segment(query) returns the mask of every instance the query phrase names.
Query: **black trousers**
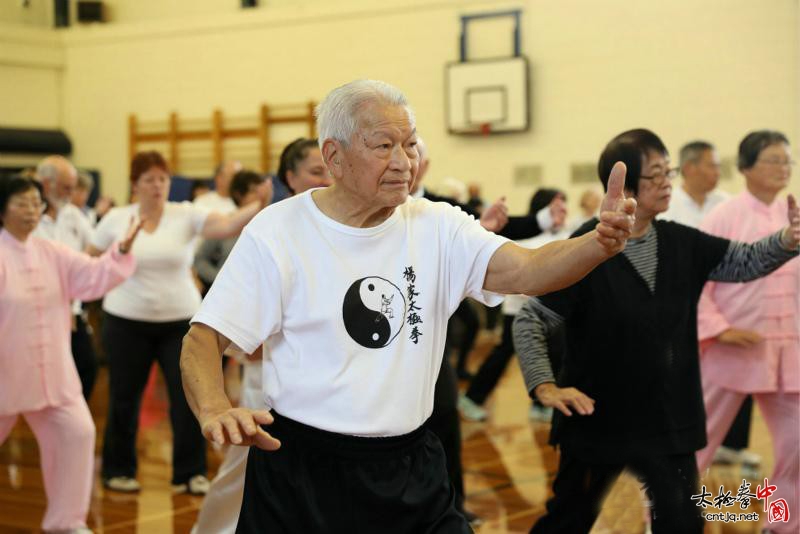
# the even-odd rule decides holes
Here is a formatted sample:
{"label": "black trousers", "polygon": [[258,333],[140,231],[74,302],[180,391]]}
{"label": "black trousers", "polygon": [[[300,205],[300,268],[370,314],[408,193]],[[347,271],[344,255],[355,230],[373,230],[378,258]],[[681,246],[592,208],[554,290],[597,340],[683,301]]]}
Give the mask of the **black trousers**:
{"label": "black trousers", "polygon": [[458,379],[452,366],[445,355],[442,363],[435,387],[433,412],[426,424],[431,431],[437,436],[441,443],[444,451],[448,476],[455,493],[455,508],[460,512],[464,510],[464,498],[465,500],[463,477],[461,451],[462,445],[459,413],[457,408],[458,392]]}
{"label": "black trousers", "polygon": [[104,318],[103,339],[108,360],[109,374],[109,407],[103,445],[102,477],[106,479],[117,476],[135,477],[137,469],[136,439],[142,396],[153,362],[157,361],[163,373],[169,397],[169,415],[173,433],[173,450],[172,459],[173,469],[172,484],[183,484],[196,474],[206,475],[205,440],[201,433],[199,425],[189,407],[183,390],[179,364],[182,339],[188,330],[188,320],[158,323],[129,320],[106,313]]}
{"label": "black trousers", "polygon": [[749,439],[751,424],[751,418],[753,403],[753,397],[748,395],[745,399],[736,417],[731,425],[731,427],[722,444],[724,446],[736,450],[746,449],[749,444]]}
{"label": "black trousers", "polygon": [[281,448],[271,452],[251,447],[248,457],[243,499],[236,533],[294,534],[299,533],[442,533],[470,533],[471,529],[462,515],[455,510],[452,490],[447,478],[443,451],[437,438],[423,426],[407,435],[384,438],[368,438],[344,435],[320,430],[273,413],[275,423],[263,427],[281,441]]}
{"label": "black trousers", "polygon": [[513,356],[515,352],[512,333],[512,325],[515,317],[511,315],[503,315],[503,326],[501,343],[495,347],[483,363],[473,378],[465,395],[478,405],[482,405],[493,391],[503,374],[509,361]]}
{"label": "black trousers", "polygon": [[[457,353],[457,361],[456,368],[458,372],[462,372],[466,371],[466,365],[468,357],[474,346],[475,342],[480,326],[477,314],[473,307],[467,300],[463,300],[451,317],[448,326],[448,344],[456,349]],[[461,324],[458,327],[459,336],[455,336],[455,331],[449,327],[455,321]]]}
{"label": "black trousers", "polygon": [[643,457],[625,464],[611,464],[587,462],[567,453],[562,450],[559,467],[553,486],[554,496],[546,503],[546,513],[531,529],[531,534],[567,533],[574,534],[589,533],[601,510],[604,499],[623,470],[627,468],[645,485],[646,493],[651,505],[652,529],[654,534],[702,534],[704,525],[701,510],[690,497],[698,493],[698,473],[694,454]]}
{"label": "black trousers", "polygon": [[95,383],[97,372],[97,362],[95,352],[87,328],[86,324],[80,315],[75,315],[76,326],[76,330],[71,333],[71,349],[77,370],[82,386],[83,395],[88,403]]}

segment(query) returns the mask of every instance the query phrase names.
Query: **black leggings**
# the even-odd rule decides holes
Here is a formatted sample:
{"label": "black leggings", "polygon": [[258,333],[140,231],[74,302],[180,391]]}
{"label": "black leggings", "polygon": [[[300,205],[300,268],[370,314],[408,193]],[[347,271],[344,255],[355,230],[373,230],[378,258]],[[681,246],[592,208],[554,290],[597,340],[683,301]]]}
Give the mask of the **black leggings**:
{"label": "black leggings", "polygon": [[188,330],[188,320],[156,323],[125,319],[106,313],[103,325],[103,340],[107,354],[109,371],[109,406],[103,446],[102,478],[106,479],[118,476],[135,477],[137,469],[136,439],[142,395],[154,360],[158,362],[165,380],[170,401],[169,413],[173,434],[173,484],[184,484],[194,475],[206,475],[205,441],[201,433],[199,425],[189,407],[183,390],[179,363],[182,339]]}
{"label": "black leggings", "polygon": [[81,315],[75,315],[76,329],[71,335],[71,348],[77,371],[81,381],[83,394],[86,401],[89,402],[96,378],[97,370],[97,364],[95,352],[86,325]]}

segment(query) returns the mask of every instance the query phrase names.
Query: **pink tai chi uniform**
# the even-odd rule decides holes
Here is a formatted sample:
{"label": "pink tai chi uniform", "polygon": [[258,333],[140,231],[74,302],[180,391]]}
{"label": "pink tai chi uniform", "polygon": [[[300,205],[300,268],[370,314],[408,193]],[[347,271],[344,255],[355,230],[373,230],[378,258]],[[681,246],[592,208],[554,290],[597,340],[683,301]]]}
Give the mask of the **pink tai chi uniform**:
{"label": "pink tai chi uniform", "polygon": [[0,229],[0,360],[0,444],[5,441],[20,414],[24,417],[36,436],[40,451],[45,490],[48,502],[42,525],[43,530],[68,530],[84,527],[90,503],[93,474],[95,427],[82,393],[81,385],[71,353],[70,342],[71,299],[95,300],[133,273],[136,263],[132,255],[119,253],[116,245],[100,258],[91,258],[64,245],[32,236],[22,243],[5,230]]}
{"label": "pink tai chi uniform", "polygon": [[[797,534],[800,530],[800,398],[800,261],[796,257],[765,278],[741,284],[710,282],[706,284],[698,308],[698,336],[704,349],[701,354],[701,369],[705,409],[707,414],[708,445],[696,454],[701,474],[710,464],[715,451],[722,442],[746,395],[752,394],[763,415],[772,437],[775,465],[768,484],[778,486],[771,499],[785,499],[790,513],[789,522],[771,523],[768,527],[772,532]],[[743,242],[752,242],[776,232],[787,224],[787,200],[776,200],[768,206],[746,191],[716,207],[702,223],[701,229],[711,234]],[[745,348],[716,341],[716,337],[729,328],[754,331],[765,339],[754,346]]]}

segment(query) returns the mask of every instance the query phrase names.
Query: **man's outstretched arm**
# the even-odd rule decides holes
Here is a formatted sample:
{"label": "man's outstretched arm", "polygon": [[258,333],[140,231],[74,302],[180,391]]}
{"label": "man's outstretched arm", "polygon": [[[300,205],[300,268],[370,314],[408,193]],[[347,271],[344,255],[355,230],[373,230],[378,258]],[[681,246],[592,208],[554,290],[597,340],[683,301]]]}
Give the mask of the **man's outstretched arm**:
{"label": "man's outstretched arm", "polygon": [[625,165],[618,162],[612,170],[608,183],[608,191],[601,207],[600,221],[594,231],[572,239],[550,243],[540,248],[531,250],[508,242],[496,251],[489,263],[484,283],[484,289],[500,293],[538,295],[549,293],[576,283],[602,262],[623,250],[632,230],[636,204],[635,200],[624,198]]}

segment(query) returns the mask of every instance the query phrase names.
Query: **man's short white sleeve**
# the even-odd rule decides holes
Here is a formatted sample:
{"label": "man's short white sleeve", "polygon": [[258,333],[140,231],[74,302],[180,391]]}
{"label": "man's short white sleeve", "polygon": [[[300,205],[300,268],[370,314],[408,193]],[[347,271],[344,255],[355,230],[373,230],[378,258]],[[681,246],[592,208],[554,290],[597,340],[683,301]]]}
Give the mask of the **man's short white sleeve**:
{"label": "man's short white sleeve", "polygon": [[492,257],[499,247],[510,241],[505,238],[497,235],[484,229],[477,220],[457,208],[450,207],[447,214],[450,225],[449,262],[449,291],[451,298],[449,305],[450,313],[453,313],[463,298],[471,297],[489,306],[496,306],[502,302],[503,296],[483,289],[487,268]]}
{"label": "man's short white sleeve", "polygon": [[192,319],[192,323],[198,322],[209,326],[229,339],[248,354],[253,352],[267,337],[280,329],[282,315],[281,278],[277,265],[265,244],[260,242],[247,228],[238,240],[201,305],[200,309]]}

